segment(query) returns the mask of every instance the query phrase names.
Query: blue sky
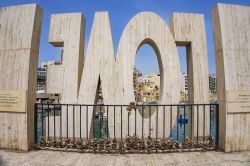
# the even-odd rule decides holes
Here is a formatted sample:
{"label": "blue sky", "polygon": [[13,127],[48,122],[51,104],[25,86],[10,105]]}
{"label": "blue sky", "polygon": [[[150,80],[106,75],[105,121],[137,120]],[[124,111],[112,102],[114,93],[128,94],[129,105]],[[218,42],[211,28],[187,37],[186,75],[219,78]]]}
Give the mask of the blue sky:
{"label": "blue sky", "polygon": [[[54,47],[48,43],[48,39],[50,19],[51,14],[76,12],[80,12],[86,17],[86,22],[85,49],[87,45],[90,33],[95,11],[108,11],[110,19],[115,51],[116,52],[119,41],[123,30],[130,19],[139,12],[144,11],[152,11],[159,15],[168,23],[171,15],[174,12],[201,13],[205,15],[206,33],[208,51],[209,69],[209,73],[215,73],[215,57],[213,41],[213,37],[211,15],[211,11],[216,3],[226,3],[250,6],[250,0],[0,0],[0,6],[6,6],[23,4],[36,3],[44,10],[39,56],[39,61],[56,60],[60,60],[60,49]],[[144,45],[139,50],[135,66],[144,73],[158,72],[159,71],[156,57],[154,51],[150,46]],[[186,57],[185,48],[178,48],[182,72],[186,72]]]}

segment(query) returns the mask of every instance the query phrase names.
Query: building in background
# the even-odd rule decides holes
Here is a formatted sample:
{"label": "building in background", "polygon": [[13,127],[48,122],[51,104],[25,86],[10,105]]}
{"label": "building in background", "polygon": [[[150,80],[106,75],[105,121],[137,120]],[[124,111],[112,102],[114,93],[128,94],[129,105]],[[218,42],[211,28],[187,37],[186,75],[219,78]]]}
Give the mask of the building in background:
{"label": "building in background", "polygon": [[216,86],[216,75],[214,74],[209,74],[209,95],[210,101],[217,101],[217,97]]}
{"label": "building in background", "polygon": [[136,87],[136,83],[138,82],[138,78],[142,76],[142,73],[136,68],[134,68],[133,73],[133,79],[134,87]]}
{"label": "building in background", "polygon": [[180,76],[180,101],[183,102],[188,101],[188,80],[187,73],[181,73]]}
{"label": "building in background", "polygon": [[160,74],[154,73],[150,74],[148,74],[138,77],[136,87],[137,95],[135,99],[136,102],[159,102],[160,94]]}
{"label": "building in background", "polygon": [[[160,96],[160,74],[156,73],[154,73],[143,75],[142,74],[138,69],[134,68],[133,75],[133,80],[135,99],[136,102],[159,102]],[[53,61],[49,61],[47,62],[42,62],[40,67],[38,68],[37,75],[37,93],[37,97],[41,100],[49,100],[53,101],[56,97],[59,103],[60,98],[60,94],[46,94],[46,67],[49,65],[57,65],[61,64],[61,62]],[[183,102],[187,102],[188,100],[188,78],[187,73],[181,73],[180,76],[180,101]],[[216,89],[216,75],[214,74],[209,74],[209,97],[210,101],[215,101],[217,100]],[[103,97],[102,93],[101,80],[98,84],[98,90],[96,102],[98,104],[103,104]]]}
{"label": "building in background", "polygon": [[96,104],[104,104],[102,91],[101,80],[98,82],[98,86],[97,95]]}
{"label": "building in background", "polygon": [[41,62],[41,64],[38,68],[37,73],[37,81],[36,94],[36,98],[38,103],[59,103],[60,99],[60,94],[50,94],[46,93],[46,69],[48,65],[57,65],[61,64],[61,62],[53,61],[49,61],[45,62]]}
{"label": "building in background", "polygon": [[142,73],[136,68],[134,68],[133,73],[133,81],[134,89],[135,101],[138,101],[139,100],[139,96],[140,96],[137,88],[138,80],[138,78],[142,76]]}
{"label": "building in background", "polygon": [[[135,101],[138,102],[159,102],[160,92],[160,74],[155,73],[143,75],[139,74],[141,75],[137,78],[135,72],[134,74],[134,81],[135,97]],[[180,76],[180,101],[183,102],[188,102],[188,78],[187,73],[181,73]],[[217,100],[216,87],[216,75],[214,74],[209,74],[209,100],[211,101],[215,101]],[[137,70],[136,73],[142,73]]]}
{"label": "building in background", "polygon": [[214,74],[209,74],[209,91],[214,94],[216,94],[216,75]]}
{"label": "building in background", "polygon": [[37,94],[46,93],[46,67],[49,65],[57,65],[61,64],[61,62],[53,61],[49,61],[45,62],[41,62],[41,64],[39,68],[38,66],[37,75]]}
{"label": "building in background", "polygon": [[42,68],[46,68],[46,66],[53,65],[58,65],[63,64],[61,62],[57,61],[47,61],[45,62],[41,62],[41,66]]}
{"label": "building in background", "polygon": [[37,71],[37,84],[36,93],[45,93],[46,89],[46,68],[44,67],[39,67]]}
{"label": "building in background", "polygon": [[[214,101],[217,100],[216,85],[216,75],[214,74],[209,74],[209,99],[210,101]],[[188,78],[187,73],[182,73],[181,76],[181,101],[188,101]]]}

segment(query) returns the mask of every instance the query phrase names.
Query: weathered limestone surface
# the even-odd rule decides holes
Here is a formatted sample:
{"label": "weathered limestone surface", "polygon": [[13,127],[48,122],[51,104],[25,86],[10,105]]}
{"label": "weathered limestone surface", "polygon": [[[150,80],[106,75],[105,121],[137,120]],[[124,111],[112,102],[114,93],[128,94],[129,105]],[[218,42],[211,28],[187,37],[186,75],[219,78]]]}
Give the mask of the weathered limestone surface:
{"label": "weathered limestone surface", "polygon": [[35,4],[28,5],[24,5],[7,7],[0,8],[0,74],[0,90],[7,90],[26,91],[27,95],[25,99],[27,102],[24,113],[15,113],[15,109],[11,112],[0,112],[0,148],[14,149],[21,150],[26,150],[30,149],[34,141],[34,108],[36,88],[36,81],[39,45],[40,41],[40,34],[42,19],[42,10]]}
{"label": "weathered limestone surface", "polygon": [[[134,67],[136,54],[139,48],[144,44],[149,44],[154,50],[157,56],[161,76],[160,85],[160,104],[168,104],[179,103],[180,95],[179,97],[180,87],[180,76],[179,78],[180,71],[180,67],[179,60],[175,43],[173,36],[170,31],[165,21],[160,17],[154,13],[150,12],[141,12],[134,16],[129,22],[125,28],[121,37],[118,49],[117,62],[117,70],[118,70],[116,78],[119,81],[117,85],[122,87],[117,89],[123,90],[117,94],[120,99],[120,104],[126,104],[130,102],[135,100],[134,94],[133,81],[133,69]],[[148,127],[149,119],[144,117],[144,126],[145,124],[144,136],[151,134],[152,137],[156,137],[157,133],[159,137],[163,137],[163,117],[163,110],[159,109],[159,112],[155,111],[152,115],[151,120],[151,125],[150,134]],[[130,116],[130,133],[132,136],[135,131],[135,114],[134,110]],[[141,115],[137,112],[137,135],[142,136],[141,130],[142,120]],[[164,129],[166,129],[165,133],[168,137],[169,131],[169,122]],[[166,111],[166,121],[170,121],[169,111]],[[173,111],[173,124],[175,123],[176,117],[176,111]],[[156,124],[156,118],[159,117],[158,130]],[[126,121],[124,124],[123,130],[127,130]],[[125,110],[123,114],[128,114]],[[121,79],[117,78],[121,77]],[[126,117],[125,115],[122,117]]]}
{"label": "weathered limestone surface", "polygon": [[81,13],[71,13],[69,14],[56,14],[51,16],[50,30],[49,37],[49,42],[56,47],[63,47],[63,53],[62,58],[63,60],[61,65],[48,65],[47,88],[46,86],[47,93],[62,93],[62,103],[77,103],[77,96],[79,89],[83,66],[83,49],[84,35],[85,21]]}
{"label": "weathered limestone surface", "polygon": [[[182,46],[186,46],[187,52],[187,63],[189,98],[189,103],[200,104],[209,103],[208,68],[208,64],[207,49],[205,28],[204,15],[200,14],[180,13],[173,13],[170,19],[170,29],[174,36],[177,45]],[[205,127],[203,122],[203,106],[199,108],[199,124],[198,122],[199,130],[199,136],[203,136],[203,132],[204,126],[205,128],[205,135],[209,134],[209,120],[210,122],[209,113],[209,106],[206,107],[205,117]],[[190,118],[189,119],[192,119],[192,125],[189,125],[190,127],[193,126],[192,129],[189,133],[190,136],[195,137],[197,136],[197,109],[196,107],[192,109],[193,117],[191,118],[191,111],[189,107],[188,114]]]}
{"label": "weathered limestone surface", "polygon": [[[117,59],[115,57],[108,14],[105,12],[98,12],[95,16],[88,46],[87,51],[86,59],[83,70],[79,90],[79,96],[74,88],[74,93],[65,90],[71,86],[76,86],[77,81],[76,77],[72,78],[70,72],[76,71],[72,74],[81,73],[76,64],[78,60],[77,58],[65,59],[67,55],[72,56],[64,52],[64,57],[63,64],[67,63],[72,65],[65,65],[64,69],[58,68],[52,65],[55,69],[55,71],[66,70],[69,68],[67,79],[62,80],[62,82],[47,82],[47,86],[53,87],[56,84],[63,84],[63,88],[57,86],[53,89],[62,89],[62,97],[69,95],[71,100],[64,100],[61,102],[74,102],[77,97],[78,104],[95,104],[96,100],[96,94],[98,87],[98,81],[101,80],[104,99],[104,104],[127,104],[132,101],[134,101],[133,74],[134,63],[136,54],[141,45],[148,43],[155,49],[160,67],[161,77],[161,103],[168,104],[175,103],[179,103],[179,77],[180,69],[176,46],[172,35],[165,21],[155,14],[150,12],[142,12],[133,17],[126,27],[122,35],[118,48]],[[123,111],[123,126],[121,126],[121,110],[116,110],[112,107],[109,107],[109,126],[110,138],[115,137],[126,136],[128,132],[127,123],[129,117],[125,107]],[[93,108],[88,108],[88,127],[86,122],[82,122],[82,133],[84,137],[87,129],[91,137],[91,122],[93,114]],[[151,134],[154,137],[157,133],[155,125],[157,116],[162,117],[163,111],[159,110],[159,114],[152,114],[152,128],[154,129]],[[130,135],[135,134],[134,113],[130,114]],[[141,115],[137,113],[137,135],[141,135]],[[68,79],[74,79],[74,84],[65,84]],[[55,73],[48,73],[49,80],[52,80]],[[74,32],[68,31],[64,31],[68,36],[72,36]],[[82,107],[84,114],[82,114],[82,119],[85,119],[86,111],[84,107]],[[173,125],[176,119],[175,113],[173,113]],[[145,119],[145,127],[149,123],[149,119]],[[144,135],[148,135],[149,129],[145,129]],[[78,117],[76,120],[76,128],[79,127]],[[162,136],[162,130],[159,126],[159,132],[158,134]],[[169,126],[166,126],[166,134],[169,133]],[[160,118],[159,125],[162,126],[162,118]],[[63,32],[59,31],[54,35],[59,35]],[[55,41],[56,45],[61,40]],[[116,126],[114,133],[114,122]],[[72,47],[80,42],[76,42]],[[74,55],[79,56],[79,52]],[[120,132],[123,127],[123,133]],[[52,71],[51,67],[48,72]],[[67,46],[65,42],[64,47]]]}
{"label": "weathered limestone surface", "polygon": [[[218,99],[220,106],[220,114],[219,147],[225,151],[231,151],[250,150],[250,106],[249,102],[250,78],[250,20],[250,7],[246,6],[242,6],[225,4],[217,4],[212,11],[213,26],[216,56],[217,80],[217,89]],[[235,94],[235,98],[239,98],[240,100],[235,103],[240,106],[236,109],[232,110],[232,105],[230,105],[230,99],[232,94]],[[240,98],[240,94],[244,95],[246,100],[243,103]],[[248,110],[248,112],[243,113],[243,104]]]}
{"label": "weathered limestone surface", "polygon": [[186,46],[187,48],[188,77],[189,85],[189,101],[192,103],[206,103],[209,101],[208,74],[208,65],[207,50],[206,37],[205,28],[204,15],[200,14],[178,13],[173,13],[170,19],[170,28],[176,42],[177,46]]}
{"label": "weathered limestone surface", "polygon": [[[150,12],[145,12],[135,15],[127,25],[123,33],[119,43],[117,59],[115,59],[109,20],[107,13],[97,13],[94,20],[85,62],[79,94],[78,103],[85,104],[95,104],[99,76],[102,83],[102,90],[105,104],[127,104],[132,101],[134,101],[133,74],[134,63],[136,54],[140,46],[146,43],[151,45],[156,52],[162,75],[161,80],[162,89],[161,98],[161,103],[175,103],[179,102],[179,79],[178,75],[180,72],[179,62],[177,54],[177,50],[172,36],[165,22],[158,16]],[[115,109],[113,107],[109,107],[108,118],[109,116],[109,131],[110,137],[125,137],[128,133],[128,115],[126,108],[113,110]],[[133,111],[129,117],[130,123],[130,135],[135,134],[135,115]],[[155,136],[157,131],[155,126],[156,120],[156,113],[152,115],[152,125],[151,135]],[[141,116],[137,111],[137,135],[141,135]],[[148,130],[147,127],[150,119],[145,119],[144,123],[145,127],[144,135],[148,135],[149,128]],[[92,117],[92,109],[89,112],[89,120],[88,131],[91,131],[90,124]],[[162,136],[161,127],[159,127],[159,132],[158,134]],[[158,117],[162,117],[162,111],[159,111]],[[177,116],[173,115],[173,124]],[[158,126],[162,126],[161,122],[162,118],[161,118]],[[122,114],[123,120],[121,124],[121,115]],[[87,128],[83,124],[83,129]],[[165,128],[169,131],[169,126]]]}
{"label": "weathered limestone surface", "polygon": [[[57,32],[51,31],[54,35],[50,35],[52,39],[59,35],[67,36],[67,42],[59,46],[64,46],[63,63],[62,65],[50,65],[48,69],[48,78],[47,87],[49,92],[54,92],[61,93],[63,98],[62,103],[68,103],[89,104],[91,105],[96,104],[96,98],[100,79],[102,82],[102,90],[105,104],[115,104],[115,99],[113,94],[116,81],[112,79],[115,71],[114,67],[115,59],[112,38],[110,24],[108,14],[107,12],[97,12],[95,16],[87,50],[86,60],[84,65],[84,69],[82,72],[83,56],[83,50],[79,51],[80,47],[84,49],[84,30],[82,25],[77,27],[78,31],[81,31],[81,38],[76,38],[80,35],[74,31],[76,30],[68,30],[62,31],[58,30]],[[86,138],[87,131],[90,137],[92,135],[91,128],[93,112],[93,107],[89,106],[87,111],[86,107],[81,108],[82,113],[81,116],[82,120],[81,125],[81,136]],[[73,18],[73,14],[60,14],[52,17],[51,28],[57,29],[58,25],[53,22],[59,22],[60,18],[65,18],[65,24],[62,26],[71,27],[72,23],[68,21],[73,20],[77,21],[77,17]],[[75,133],[78,138],[80,135],[80,121],[78,117],[80,117],[79,111],[80,107],[75,107],[75,125],[76,129]],[[73,117],[72,107],[69,107],[69,137],[72,137],[73,123],[72,121]],[[63,129],[65,129],[67,121],[64,106],[63,115]],[[58,36],[54,43],[57,46],[61,39]],[[66,136],[66,131],[63,130],[63,136]],[[54,77],[59,72],[58,79]],[[86,123],[86,116],[88,116],[88,123]],[[78,67],[78,61],[81,61],[80,64]],[[67,82],[71,78],[71,83]],[[52,135],[54,131],[50,131]],[[59,126],[59,121],[56,125]],[[72,49],[70,50],[74,52],[66,51]],[[61,76],[64,79],[60,79]]]}
{"label": "weathered limestone surface", "polygon": [[[103,99],[105,104],[118,104],[116,101],[117,99],[114,93],[119,92],[116,88],[117,81],[114,77],[114,73],[117,72],[115,66],[114,67],[115,61],[115,57],[112,39],[109,17],[107,12],[96,12],[94,19],[92,28],[88,44],[82,77],[80,87],[78,99],[78,104],[96,104],[97,100],[98,90],[100,82],[101,81]],[[85,135],[87,127],[90,135],[92,135],[91,128],[93,112],[93,107],[89,107],[88,112],[88,127],[84,121],[82,124],[83,134]],[[112,119],[113,115],[114,115],[112,106],[109,109],[109,119]],[[113,133],[113,127],[109,126],[110,133]],[[82,119],[86,119],[86,114],[82,114]],[[86,108],[83,107],[83,112],[86,112]]]}
{"label": "weathered limestone surface", "polygon": [[[68,14],[56,14],[51,16],[50,30],[49,37],[49,42],[56,47],[63,47],[62,64],[58,65],[49,65],[47,68],[47,76],[46,89],[47,93],[58,93],[62,96],[61,103],[68,104],[76,104],[79,90],[80,83],[83,67],[83,48],[84,40],[85,20],[81,13],[70,13]],[[73,107],[68,108],[64,107],[62,109],[62,138],[67,136],[72,137],[73,135]],[[60,122],[57,120],[56,124],[58,131]],[[67,131],[67,121],[68,123],[68,134]],[[51,132],[54,130],[51,126]],[[77,116],[79,111],[76,110]],[[51,133],[50,136],[54,136]],[[56,135],[59,136],[59,134]]]}

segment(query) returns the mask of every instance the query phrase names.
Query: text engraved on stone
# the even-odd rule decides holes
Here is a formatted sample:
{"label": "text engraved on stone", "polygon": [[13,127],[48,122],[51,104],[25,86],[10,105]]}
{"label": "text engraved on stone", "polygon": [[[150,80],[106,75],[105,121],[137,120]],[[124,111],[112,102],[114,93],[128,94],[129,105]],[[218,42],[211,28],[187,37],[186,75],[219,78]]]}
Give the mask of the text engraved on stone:
{"label": "text engraved on stone", "polygon": [[245,112],[250,112],[250,90],[229,90],[231,91],[227,91],[227,101],[228,113],[232,113]]}
{"label": "text engraved on stone", "polygon": [[26,90],[0,90],[0,112],[25,112],[26,110]]}

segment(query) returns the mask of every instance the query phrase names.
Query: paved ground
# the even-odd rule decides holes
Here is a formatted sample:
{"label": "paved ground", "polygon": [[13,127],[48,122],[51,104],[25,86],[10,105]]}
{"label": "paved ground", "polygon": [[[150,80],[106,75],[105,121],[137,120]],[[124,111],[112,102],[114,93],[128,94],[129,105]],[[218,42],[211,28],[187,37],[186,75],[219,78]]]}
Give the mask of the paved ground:
{"label": "paved ground", "polygon": [[32,165],[37,166],[52,166],[57,165],[61,166],[72,165],[111,165],[121,166],[126,165],[138,165],[142,166],[151,165],[149,166],[158,165],[188,165],[192,166],[201,165],[230,165],[234,166],[241,165],[250,166],[250,151],[246,152],[229,153],[217,152],[213,151],[207,152],[186,152],[178,153],[156,154],[128,154],[124,155],[102,154],[93,154],[87,153],[83,154],[74,152],[66,152],[44,151],[19,152],[15,152],[0,150],[0,166],[28,166]]}

